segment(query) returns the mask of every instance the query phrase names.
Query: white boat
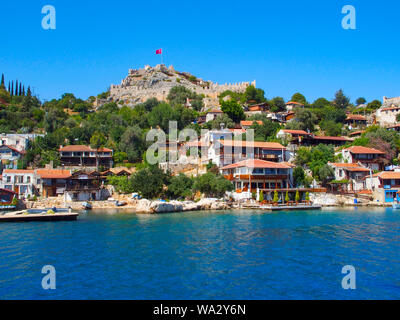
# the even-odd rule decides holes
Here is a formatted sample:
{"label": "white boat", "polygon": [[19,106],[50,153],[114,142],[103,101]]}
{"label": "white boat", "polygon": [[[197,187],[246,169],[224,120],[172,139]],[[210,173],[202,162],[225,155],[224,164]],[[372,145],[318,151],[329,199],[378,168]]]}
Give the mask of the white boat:
{"label": "white boat", "polygon": [[84,202],[82,205],[82,207],[86,210],[91,210],[92,208],[92,206],[90,202]]}
{"label": "white boat", "polygon": [[392,205],[393,209],[400,209],[400,203],[393,203]]}

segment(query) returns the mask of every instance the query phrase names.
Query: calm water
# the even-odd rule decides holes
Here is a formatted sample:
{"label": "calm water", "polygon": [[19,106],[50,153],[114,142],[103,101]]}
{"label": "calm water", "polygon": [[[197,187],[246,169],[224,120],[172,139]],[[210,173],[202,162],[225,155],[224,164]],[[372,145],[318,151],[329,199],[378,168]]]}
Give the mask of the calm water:
{"label": "calm water", "polygon": [[[82,215],[77,222],[0,224],[0,299],[400,299],[400,211],[395,212],[391,209],[363,210],[347,210],[308,212],[284,212],[275,214],[256,212],[212,212],[179,213],[164,215],[141,215],[106,212]],[[45,265],[53,265],[57,272],[57,289],[51,292],[41,289],[41,268]],[[353,265],[357,271],[357,290],[343,290],[341,286],[342,275],[341,270],[344,265]]]}

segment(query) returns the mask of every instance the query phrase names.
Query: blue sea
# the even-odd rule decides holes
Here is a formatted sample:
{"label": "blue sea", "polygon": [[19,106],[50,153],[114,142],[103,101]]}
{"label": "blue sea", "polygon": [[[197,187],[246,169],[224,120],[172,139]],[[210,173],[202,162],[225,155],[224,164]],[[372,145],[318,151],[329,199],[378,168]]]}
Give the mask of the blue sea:
{"label": "blue sea", "polygon": [[[259,211],[199,212],[176,213],[161,215],[139,215],[127,212],[103,211],[82,214],[78,221],[66,222],[0,223],[0,299],[281,299],[400,299],[400,212],[389,209],[341,209],[333,210],[266,213]],[[42,289],[42,268],[46,265],[53,265],[56,271],[56,290],[46,290]],[[354,266],[356,273],[356,290],[343,290],[342,285],[342,268],[347,265]]]}

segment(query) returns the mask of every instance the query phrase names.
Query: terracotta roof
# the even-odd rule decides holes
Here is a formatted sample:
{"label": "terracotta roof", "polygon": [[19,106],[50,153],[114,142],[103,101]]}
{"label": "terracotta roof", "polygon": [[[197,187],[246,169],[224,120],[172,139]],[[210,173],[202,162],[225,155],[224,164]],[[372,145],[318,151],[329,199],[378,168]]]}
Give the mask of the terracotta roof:
{"label": "terracotta roof", "polygon": [[290,101],[285,104],[287,105],[293,104],[303,106],[303,104],[298,102],[292,101]]}
{"label": "terracotta roof", "polygon": [[356,120],[365,121],[367,120],[366,117],[365,117],[361,115],[353,114],[351,114],[347,116],[346,120]]}
{"label": "terracotta roof", "polygon": [[394,106],[390,107],[382,108],[381,111],[396,110],[400,109],[400,106]]}
{"label": "terracotta roof", "polygon": [[314,136],[313,139],[320,140],[328,140],[345,141],[349,141],[349,139],[345,137],[341,137],[325,136]]}
{"label": "terracotta roof", "polygon": [[30,170],[16,169],[4,169],[3,172],[3,174],[7,173],[12,174],[29,174],[34,173],[34,170]]}
{"label": "terracotta roof", "polygon": [[289,169],[292,167],[288,165],[283,163],[279,163],[273,162],[257,159],[248,159],[236,163],[228,165],[220,169],[222,170],[231,169],[240,167],[259,168],[272,168],[285,169]]}
{"label": "terracotta roof", "polygon": [[395,124],[397,125],[387,127],[387,129],[397,128],[400,127],[400,124]]}
{"label": "terracotta roof", "polygon": [[212,109],[207,112],[208,113],[222,113],[224,112],[218,109]]}
{"label": "terracotta roof", "polygon": [[233,133],[243,133],[241,134],[246,133],[246,129],[228,129]]}
{"label": "terracotta roof", "polygon": [[384,154],[386,153],[379,150],[372,148],[365,147],[361,146],[353,146],[343,150],[347,150],[350,152],[354,154]]}
{"label": "terracotta roof", "polygon": [[370,172],[370,169],[366,168],[360,166],[355,163],[328,163],[331,165],[335,167],[341,168],[348,171],[357,172]]}
{"label": "terracotta roof", "polygon": [[362,131],[356,131],[349,134],[349,136],[352,136],[365,133],[365,130],[360,130]]}
{"label": "terracotta roof", "polygon": [[376,174],[376,176],[380,177],[382,179],[400,179],[400,172],[390,171],[383,171],[381,172]]}
{"label": "terracotta roof", "polygon": [[260,125],[264,124],[263,123],[263,122],[259,120],[257,121],[242,121],[240,122],[241,126],[250,126],[254,124],[254,122],[255,122]]}
{"label": "terracotta roof", "polygon": [[71,172],[69,170],[51,169],[39,169],[35,172],[43,179],[65,179],[70,177],[71,176]]}
{"label": "terracotta roof", "polygon": [[311,135],[311,134],[303,130],[289,130],[286,129],[282,130],[286,133],[293,134],[310,135]]}
{"label": "terracotta roof", "polygon": [[231,140],[218,140],[223,146],[242,147],[253,147],[266,149],[279,150],[286,150],[286,148],[279,143],[275,142],[255,142],[257,141],[252,142]]}
{"label": "terracotta roof", "polygon": [[[97,149],[93,149],[89,146],[85,145],[70,145],[62,147],[58,150],[61,152],[95,152],[96,150]],[[112,150],[107,148],[99,148],[98,151],[101,152],[112,152]]]}

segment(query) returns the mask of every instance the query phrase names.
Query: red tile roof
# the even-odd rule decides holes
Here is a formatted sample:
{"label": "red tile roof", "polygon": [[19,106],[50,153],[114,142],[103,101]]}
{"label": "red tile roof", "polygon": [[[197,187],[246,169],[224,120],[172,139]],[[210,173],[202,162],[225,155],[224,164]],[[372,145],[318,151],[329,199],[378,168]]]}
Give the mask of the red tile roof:
{"label": "red tile roof", "polygon": [[341,168],[348,171],[357,172],[368,172],[371,170],[360,166],[355,163],[328,163],[331,165],[338,168]]}
{"label": "red tile roof", "polygon": [[365,133],[365,130],[360,130],[362,131],[356,131],[349,134],[349,136],[352,136]]}
{"label": "red tile roof", "polygon": [[284,129],[283,131],[286,133],[292,134],[307,135],[311,135],[311,134],[303,130],[290,130]]}
{"label": "red tile roof", "polygon": [[365,147],[361,146],[353,146],[343,150],[347,150],[350,152],[354,154],[385,154],[385,152],[372,148]]}
{"label": "red tile roof", "polygon": [[10,193],[14,194],[18,194],[17,193],[11,190],[7,189],[0,188],[0,192]]}
{"label": "red tile roof", "polygon": [[272,168],[285,169],[289,169],[292,167],[288,165],[283,163],[279,163],[273,162],[257,159],[248,159],[236,163],[228,165],[220,169],[222,170],[231,169],[240,167],[257,168]]}
{"label": "red tile roof", "polygon": [[293,104],[302,106],[304,105],[301,103],[299,103],[294,101],[290,101],[285,104],[287,105]]}
{"label": "red tile roof", "polygon": [[255,122],[260,125],[264,124],[263,123],[263,122],[259,120],[257,121],[242,121],[240,122],[241,126],[250,126],[254,124]]}
{"label": "red tile roof", "polygon": [[26,152],[22,151],[21,151],[9,145],[1,145],[0,147],[3,146],[7,147],[12,150],[20,154],[24,154]]}
{"label": "red tile roof", "polygon": [[376,176],[380,177],[382,179],[400,179],[400,172],[390,171],[383,171],[381,172],[376,174]]}
{"label": "red tile roof", "polygon": [[325,136],[314,136],[313,139],[320,140],[328,140],[345,141],[349,141],[349,139],[345,137],[341,137]]}
{"label": "red tile roof", "polygon": [[277,150],[286,150],[286,148],[279,143],[275,142],[258,142],[254,141],[254,142],[249,141],[249,142],[245,141],[227,140],[219,140],[219,141],[223,146],[240,147],[253,147],[266,149]]}
{"label": "red tile roof", "polygon": [[222,113],[224,112],[218,109],[212,109],[207,112],[208,113]]}
{"label": "red tile roof", "polygon": [[33,174],[34,172],[34,170],[30,170],[16,169],[4,169],[3,172],[4,175],[5,173],[12,174]]}
{"label": "red tile roof", "polygon": [[70,177],[71,177],[71,173],[69,170],[49,169],[40,169],[36,170],[37,174],[43,179],[66,179]]}
{"label": "red tile roof", "polygon": [[[62,147],[58,150],[61,152],[94,152],[97,150],[90,147],[91,146],[83,145],[69,145],[67,146]],[[98,152],[112,152],[112,150],[107,148],[100,148],[99,147]]]}
{"label": "red tile roof", "polygon": [[347,116],[346,120],[354,120],[365,121],[367,120],[366,117],[365,117],[361,115],[353,114],[351,114]]}

